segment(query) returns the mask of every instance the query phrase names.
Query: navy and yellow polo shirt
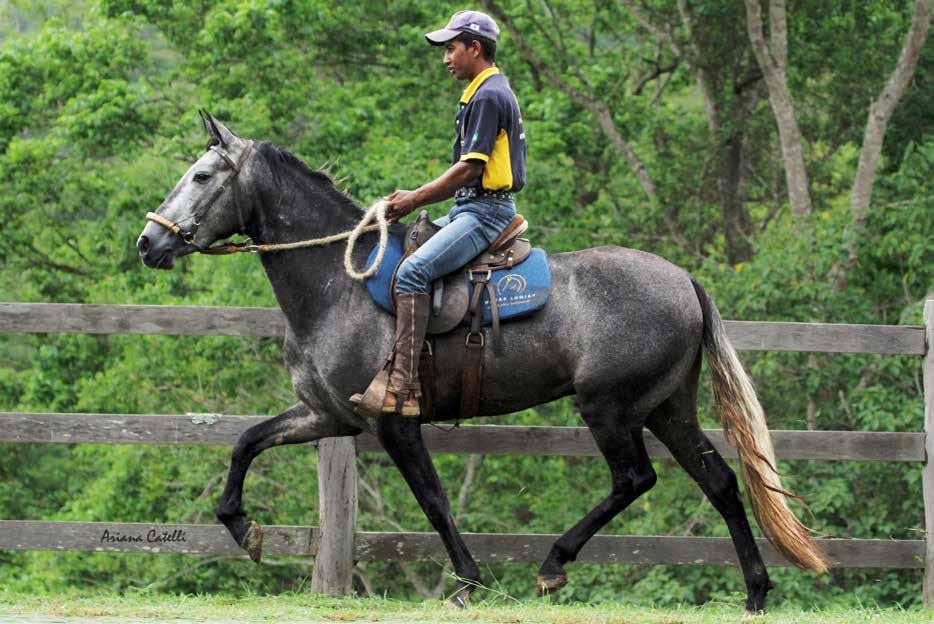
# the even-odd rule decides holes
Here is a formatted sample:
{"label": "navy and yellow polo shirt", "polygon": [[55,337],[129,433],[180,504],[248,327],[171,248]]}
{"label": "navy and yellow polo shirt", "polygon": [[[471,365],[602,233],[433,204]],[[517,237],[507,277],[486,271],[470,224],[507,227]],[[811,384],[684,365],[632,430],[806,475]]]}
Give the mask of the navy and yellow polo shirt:
{"label": "navy and yellow polo shirt", "polygon": [[465,90],[460,100],[460,109],[456,118],[456,136],[453,152],[453,163],[465,160],[482,160],[485,165],[481,176],[466,186],[489,191],[508,191],[517,192],[523,188],[525,181],[526,144],[521,115],[516,98],[506,77],[499,73],[498,67],[490,67],[476,76]]}

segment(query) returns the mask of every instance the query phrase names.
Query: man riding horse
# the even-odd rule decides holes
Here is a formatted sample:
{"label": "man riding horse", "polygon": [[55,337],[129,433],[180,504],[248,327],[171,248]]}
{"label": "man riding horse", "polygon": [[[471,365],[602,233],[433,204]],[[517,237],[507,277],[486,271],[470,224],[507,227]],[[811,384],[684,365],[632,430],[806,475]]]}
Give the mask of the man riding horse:
{"label": "man riding horse", "polygon": [[[430,287],[435,280],[460,268],[486,249],[509,225],[517,213],[512,196],[524,187],[526,144],[518,103],[507,79],[494,64],[499,27],[488,15],[475,11],[458,11],[444,28],[424,35],[430,44],[444,47],[444,64],[455,79],[470,81],[460,100],[460,109],[456,117],[452,166],[438,178],[414,190],[397,190],[386,198],[388,220],[394,221],[422,206],[455,197],[455,206],[435,224],[443,228],[405,260],[398,270],[395,288],[396,302],[396,330],[389,377],[384,390],[380,374],[372,381],[367,392],[384,393],[381,412],[419,417],[421,392],[418,370],[420,353],[428,324]],[[363,414],[374,417],[380,414]]]}
{"label": "man riding horse", "polygon": [[[466,346],[463,332],[434,332],[433,413],[418,410],[418,359],[428,314],[428,288],[437,277],[456,269],[484,250],[515,214],[510,195],[524,185],[524,136],[514,95],[493,64],[492,44],[498,32],[491,19],[475,12],[456,13],[446,29],[428,34],[429,42],[446,45],[445,62],[454,77],[470,81],[457,118],[454,165],[439,178],[415,191],[397,191],[389,199],[394,220],[418,207],[456,195],[456,206],[439,223],[444,226],[407,260],[398,274],[396,323],[353,269],[366,259],[367,250],[351,246],[373,215],[384,224],[383,201],[364,211],[336,187],[330,178],[269,142],[239,137],[209,114],[202,115],[211,145],[181,178],[148,222],[137,241],[142,261],[151,268],[172,269],[175,259],[193,253],[257,252],[287,324],[282,350],[299,402],[280,414],[244,430],[232,451],[229,474],[216,513],[235,541],[258,563],[262,554],[263,528],[246,514],[242,489],[251,462],[266,448],[373,432],[406,480],[427,518],[438,533],[458,578],[450,600],[455,606],[466,606],[470,593],[481,584],[480,569],[456,526],[450,505],[421,432],[422,422],[450,420],[460,415],[501,416],[572,395],[611,476],[609,492],[578,522],[557,538],[544,557],[535,582],[539,594],[555,593],[568,582],[566,567],[592,537],[655,484],[657,478],[642,434],[647,427],[698,484],[726,522],[747,587],[746,608],[752,612],[763,610],[771,582],[741,499],[735,473],[700,428],[696,401],[703,358],[711,374],[714,403],[727,433],[727,439],[737,448],[742,474],[761,531],[781,555],[803,569],[825,572],[830,561],[788,505],[764,411],[721,321],[716,304],[688,272],[655,255],[614,245],[540,257],[548,276],[547,287],[561,293],[536,311],[510,322],[509,331],[501,333],[501,353],[483,352],[477,314],[473,314]],[[390,392],[368,392],[371,398],[363,418],[345,398],[368,382],[371,363],[385,356],[384,346],[396,332],[391,377],[386,368],[379,372]],[[377,259],[392,245],[401,259],[400,228],[380,228]],[[485,371],[482,394],[467,391],[467,371]],[[252,240],[244,243],[217,243],[239,232]],[[469,348],[481,367],[464,366]],[[480,334],[479,349],[470,348],[470,335]],[[347,251],[331,243],[348,240]],[[511,266],[505,278],[522,271]]]}

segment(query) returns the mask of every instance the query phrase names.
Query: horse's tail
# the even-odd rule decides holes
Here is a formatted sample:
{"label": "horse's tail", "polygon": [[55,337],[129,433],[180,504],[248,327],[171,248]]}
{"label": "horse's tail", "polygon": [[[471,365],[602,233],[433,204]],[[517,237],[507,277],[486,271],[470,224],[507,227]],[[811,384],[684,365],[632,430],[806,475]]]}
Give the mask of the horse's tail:
{"label": "horse's tail", "polygon": [[827,570],[829,563],[826,555],[814,540],[809,531],[797,518],[788,506],[786,495],[795,496],[782,488],[772,442],[763,411],[754,388],[725,332],[719,313],[714,303],[697,281],[692,278],[692,282],[703,311],[703,348],[707,355],[713,378],[713,393],[721,421],[728,440],[738,451],[744,480],[758,524],[773,546],[790,561],[800,568],[823,572]]}

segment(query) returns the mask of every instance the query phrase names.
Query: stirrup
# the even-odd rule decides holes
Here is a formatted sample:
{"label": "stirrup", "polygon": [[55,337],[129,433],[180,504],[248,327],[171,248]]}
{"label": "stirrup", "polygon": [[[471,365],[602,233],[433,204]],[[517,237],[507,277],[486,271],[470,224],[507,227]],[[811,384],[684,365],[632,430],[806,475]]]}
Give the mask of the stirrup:
{"label": "stirrup", "polygon": [[355,394],[350,397],[350,401],[356,405],[354,412],[359,415],[367,418],[374,419],[378,418],[382,413],[382,408],[388,387],[389,375],[388,367],[384,366],[375,376],[363,394]]}

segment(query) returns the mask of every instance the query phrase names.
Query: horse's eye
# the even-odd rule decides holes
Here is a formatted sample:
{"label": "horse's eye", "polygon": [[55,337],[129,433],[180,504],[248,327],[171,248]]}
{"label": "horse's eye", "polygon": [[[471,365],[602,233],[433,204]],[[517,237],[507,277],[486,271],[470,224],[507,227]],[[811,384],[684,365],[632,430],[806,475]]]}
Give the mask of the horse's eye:
{"label": "horse's eye", "polygon": [[207,173],[203,172],[198,172],[193,176],[194,181],[199,183],[203,183],[210,179],[211,175]]}

